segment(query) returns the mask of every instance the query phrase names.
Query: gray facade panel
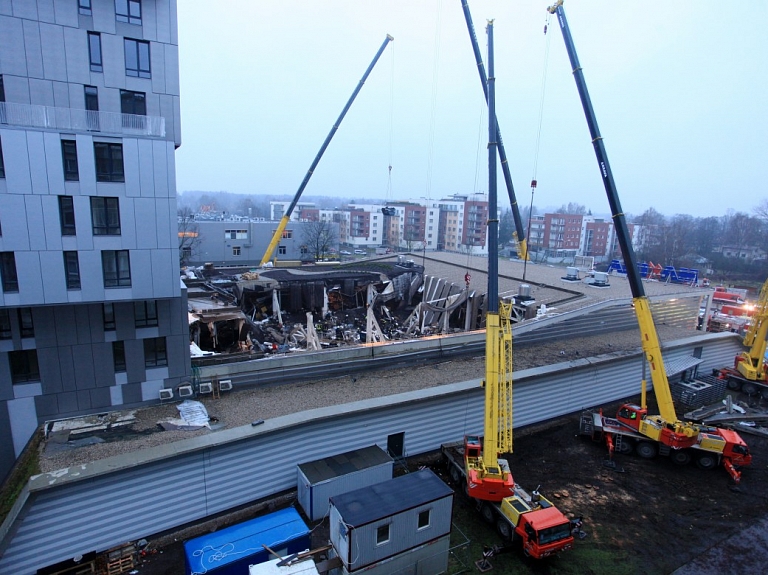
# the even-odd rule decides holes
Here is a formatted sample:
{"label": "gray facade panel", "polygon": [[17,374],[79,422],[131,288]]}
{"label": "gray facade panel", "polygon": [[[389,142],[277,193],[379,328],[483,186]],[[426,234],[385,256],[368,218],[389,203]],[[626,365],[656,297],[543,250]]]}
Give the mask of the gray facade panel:
{"label": "gray facade panel", "polygon": [[77,392],[65,392],[57,395],[58,402],[59,414],[72,414],[77,413],[78,409]]}
{"label": "gray facade panel", "polygon": [[15,455],[13,447],[13,440],[7,403],[0,400],[0,482],[5,480],[8,470],[12,469],[15,462]]}
{"label": "gray facade panel", "polygon": [[171,326],[171,310],[172,300],[163,299],[165,300],[156,300],[156,307],[158,318],[158,327],[160,336],[166,336],[174,334],[173,329],[179,326]]}
{"label": "gray facade panel", "polygon": [[[82,391],[76,391],[77,396],[78,410],[83,411],[90,410],[92,406],[91,395],[88,390]],[[98,407],[97,405],[92,407]]]}
{"label": "gray facade panel", "polygon": [[59,411],[58,395],[54,394],[35,397],[35,407],[38,419],[44,419],[58,415]]}
{"label": "gray facade panel", "polygon": [[88,345],[78,345],[72,346],[75,369],[76,387],[79,390],[94,388],[96,384],[95,378],[94,357],[94,350],[92,346]]}
{"label": "gray facade panel", "polygon": [[[75,391],[77,388],[77,382],[75,368],[75,363],[73,354],[73,350],[71,346],[60,346],[58,350],[59,367],[61,380],[61,391]],[[44,380],[44,390],[46,389]]]}
{"label": "gray facade panel", "polygon": [[115,385],[114,370],[114,364],[112,342],[105,343],[96,343],[92,344],[95,375],[95,383],[96,387],[109,387]]}
{"label": "gray facade panel", "polygon": [[121,386],[123,403],[126,404],[136,404],[142,402],[142,389],[140,383],[130,383]]}
{"label": "gray facade panel", "polygon": [[[112,399],[110,389],[106,387],[101,387],[88,390],[90,404],[89,408],[99,409],[102,408],[109,408],[112,404]],[[80,408],[84,410],[88,408]]]}
{"label": "gray facade panel", "polygon": [[[50,347],[48,348],[37,349],[37,356],[43,394],[60,392],[66,389],[64,382],[67,374],[62,369],[62,365],[59,348]],[[65,369],[70,366],[64,364]],[[66,361],[66,352],[63,359]]]}
{"label": "gray facade panel", "polygon": [[7,352],[0,352],[0,401],[5,401],[14,399],[14,394],[12,381],[11,379],[10,366]]}
{"label": "gray facade panel", "polygon": [[115,318],[117,340],[122,340],[133,339],[135,336],[135,325],[134,302],[116,302],[113,305]]}
{"label": "gray facade panel", "polygon": [[99,303],[99,304],[87,304],[90,329],[90,341],[95,342],[105,342],[104,326],[103,304]]}
{"label": "gray facade panel", "polygon": [[71,343],[77,342],[77,330],[75,308],[74,306],[54,306],[55,335],[58,343],[64,342]]}
{"label": "gray facade panel", "polygon": [[80,305],[74,306],[75,314],[75,327],[77,334],[76,342],[81,344],[90,343],[92,339],[90,323],[90,305]]}
{"label": "gray facade panel", "polygon": [[125,351],[127,378],[127,382],[139,382],[144,380],[146,371],[144,360],[143,340],[127,340],[125,343]]}
{"label": "gray facade panel", "polygon": [[189,354],[189,337],[180,335],[174,336],[166,336],[166,344],[168,360],[169,377],[182,378],[188,376],[191,372],[190,368],[191,362]]}

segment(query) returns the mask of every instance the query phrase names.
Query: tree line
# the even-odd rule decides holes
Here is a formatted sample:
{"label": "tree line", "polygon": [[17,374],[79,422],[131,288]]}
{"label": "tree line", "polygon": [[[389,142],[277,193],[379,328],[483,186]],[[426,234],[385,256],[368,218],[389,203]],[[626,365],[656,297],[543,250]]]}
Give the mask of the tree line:
{"label": "tree line", "polygon": [[[652,207],[638,216],[627,214],[627,222],[641,225],[639,247],[636,254],[638,262],[652,262],[666,266],[697,268],[704,272],[712,270],[715,281],[724,281],[740,279],[761,282],[768,278],[768,262],[765,258],[739,257],[726,257],[723,253],[723,248],[746,251],[756,249],[765,254],[768,250],[768,200],[764,200],[749,213],[729,209],[723,216],[698,217],[682,214],[667,217]],[[500,241],[504,243],[513,241],[514,223],[510,208],[503,211],[500,223]],[[591,215],[587,208],[578,204],[568,203],[552,213]],[[520,212],[526,229],[531,213],[538,214],[537,208],[533,205],[533,210],[525,208]]]}

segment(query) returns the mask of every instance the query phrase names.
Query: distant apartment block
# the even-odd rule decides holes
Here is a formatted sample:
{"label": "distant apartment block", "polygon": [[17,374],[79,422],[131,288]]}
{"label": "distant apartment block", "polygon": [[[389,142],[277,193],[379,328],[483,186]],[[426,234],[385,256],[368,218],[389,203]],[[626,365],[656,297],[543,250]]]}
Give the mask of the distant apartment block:
{"label": "distant apartment block", "polygon": [[39,425],[48,420],[158,401],[160,388],[173,388],[190,375],[186,296],[179,279],[174,150],[181,144],[180,127],[178,48],[175,0],[78,0],[47,1],[0,2],[0,445],[0,478],[4,477]]}

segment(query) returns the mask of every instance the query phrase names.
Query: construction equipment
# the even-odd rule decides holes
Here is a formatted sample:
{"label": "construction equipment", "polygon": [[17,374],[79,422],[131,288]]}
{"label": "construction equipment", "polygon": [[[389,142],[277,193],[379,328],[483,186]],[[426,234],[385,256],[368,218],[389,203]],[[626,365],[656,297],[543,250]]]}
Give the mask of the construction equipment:
{"label": "construction equipment", "polygon": [[582,433],[589,433],[596,439],[604,439],[610,451],[629,451],[634,447],[641,456],[650,458],[659,453],[668,455],[677,463],[686,463],[694,459],[701,468],[709,468],[721,463],[737,484],[741,475],[738,468],[751,464],[751,455],[743,439],[734,431],[682,421],[677,417],[648,298],[645,294],[626,221],[605,149],[563,8],[563,0],[559,0],[547,10],[557,16],[586,118],[601,175],[611,209],[612,217],[625,265],[641,336],[644,358],[643,370],[650,368],[653,387],[660,415],[649,415],[646,404],[645,377],[642,383],[641,405],[627,404],[621,407],[615,419],[604,417],[601,412],[587,413],[582,419]]}
{"label": "construction equipment", "polygon": [[515,484],[507,461],[499,456],[512,451],[512,355],[511,302],[499,303],[498,288],[498,231],[496,185],[496,145],[495,98],[493,68],[493,27],[490,21],[487,28],[488,36],[489,177],[489,209],[488,236],[489,240],[485,367],[484,431],[483,444],[478,436],[466,436],[463,443],[442,445],[442,451],[448,463],[450,475],[455,482],[463,484],[467,495],[475,500],[483,518],[496,526],[504,539],[520,539],[526,555],[542,558],[571,548],[573,543],[570,522],[552,503],[540,495],[537,490],[530,494]]}
{"label": "construction equipment", "polygon": [[765,362],[765,355],[768,342],[768,279],[762,286],[757,303],[754,307],[753,316],[743,340],[744,345],[747,349],[736,356],[733,367],[728,367],[719,370],[714,374],[723,379],[727,379],[728,388],[741,391],[749,395],[761,394],[764,399],[768,399],[768,368]]}
{"label": "construction equipment", "polygon": [[299,200],[321,158],[340,125],[342,121],[358,94],[389,42],[395,39],[388,34],[368,67],[326,138],[311,165],[287,209],[283,215],[259,265],[264,266],[270,261],[275,250],[282,237],[291,215]]}
{"label": "construction equipment", "polygon": [[[498,152],[501,163],[502,171],[510,202],[515,228],[515,236],[518,258],[524,260],[528,260],[526,232],[522,220],[511,176],[505,149],[501,135],[501,131],[497,122],[495,136],[498,147]],[[470,11],[466,0],[462,0],[462,6],[480,78],[486,101],[488,101],[488,80],[485,70]]]}

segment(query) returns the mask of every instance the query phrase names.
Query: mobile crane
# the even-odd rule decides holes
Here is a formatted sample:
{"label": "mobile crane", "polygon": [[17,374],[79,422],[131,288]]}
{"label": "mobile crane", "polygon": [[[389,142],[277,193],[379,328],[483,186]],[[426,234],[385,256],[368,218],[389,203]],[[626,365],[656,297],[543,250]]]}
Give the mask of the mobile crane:
{"label": "mobile crane", "polygon": [[489,180],[489,207],[488,236],[489,240],[485,362],[484,433],[482,444],[479,436],[465,436],[463,443],[442,445],[442,450],[448,464],[451,477],[455,482],[463,484],[466,494],[476,501],[483,518],[496,526],[502,538],[521,540],[524,553],[535,558],[543,558],[571,548],[574,540],[571,530],[571,522],[548,500],[535,491],[530,494],[515,483],[507,461],[499,456],[512,451],[512,351],[511,302],[499,303],[498,288],[498,232],[496,182],[496,143],[495,97],[493,67],[493,26],[490,20],[487,30],[488,34]]}
{"label": "mobile crane", "polygon": [[742,391],[750,395],[760,393],[764,399],[768,399],[768,367],[765,362],[765,355],[768,342],[768,279],[762,286],[751,323],[742,341],[747,349],[736,356],[733,367],[722,368],[715,373],[719,378],[727,380],[727,385],[730,389]]}
{"label": "mobile crane", "polygon": [[546,10],[557,16],[586,118],[601,175],[611,209],[612,217],[621,251],[624,258],[635,311],[639,326],[645,363],[650,369],[659,415],[649,415],[645,399],[645,379],[642,384],[641,405],[627,404],[620,408],[615,419],[604,417],[601,412],[586,413],[582,420],[582,432],[589,432],[595,438],[603,438],[610,450],[630,451],[634,440],[639,455],[650,458],[658,453],[670,455],[676,463],[686,463],[694,459],[701,468],[714,467],[719,462],[724,466],[735,482],[739,482],[741,474],[738,468],[751,464],[751,455],[743,439],[734,431],[680,420],[676,414],[649,302],[640,277],[624,213],[622,209],[606,152],[563,8],[563,0],[559,0]]}
{"label": "mobile crane", "polygon": [[283,215],[264,254],[260,263],[261,267],[265,266],[270,260],[282,237],[291,215],[321,158],[359,92],[390,41],[395,39],[388,34],[356,87],[323,143],[312,163],[287,209]]}

